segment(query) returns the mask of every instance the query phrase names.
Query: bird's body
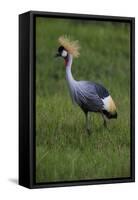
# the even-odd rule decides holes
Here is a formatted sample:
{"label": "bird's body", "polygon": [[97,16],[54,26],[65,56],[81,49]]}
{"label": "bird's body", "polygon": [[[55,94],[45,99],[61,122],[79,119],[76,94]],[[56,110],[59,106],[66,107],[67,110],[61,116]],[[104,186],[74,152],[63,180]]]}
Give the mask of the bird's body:
{"label": "bird's body", "polygon": [[71,70],[72,63],[72,59],[73,59],[71,55],[68,55],[68,59],[66,62],[66,78],[68,85],[71,97],[73,102],[78,104],[85,113],[90,112],[101,112],[109,118],[113,118],[116,117],[116,108],[114,103],[108,91],[102,85],[88,81],[77,81],[73,78]]}
{"label": "bird's body", "polygon": [[104,124],[106,127],[106,118],[110,119],[113,118],[117,118],[117,116],[116,107],[114,102],[107,89],[105,88],[101,85],[93,82],[87,81],[78,81],[73,78],[71,70],[73,59],[73,55],[77,58],[79,54],[77,41],[71,42],[66,38],[62,37],[58,40],[62,46],[59,47],[57,56],[59,56],[63,57],[65,61],[66,73],[66,78],[71,97],[73,102],[79,105],[80,107],[84,112],[86,116],[86,128],[89,134],[90,130],[88,122],[88,112],[100,112],[104,120]]}

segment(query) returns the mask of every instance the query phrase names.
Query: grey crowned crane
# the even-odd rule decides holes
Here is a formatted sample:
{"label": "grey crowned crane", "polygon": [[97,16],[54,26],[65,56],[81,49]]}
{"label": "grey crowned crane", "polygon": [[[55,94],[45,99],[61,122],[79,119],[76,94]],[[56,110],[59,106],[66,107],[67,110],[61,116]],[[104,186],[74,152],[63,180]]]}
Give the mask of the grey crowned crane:
{"label": "grey crowned crane", "polygon": [[73,102],[77,104],[78,104],[85,114],[86,118],[86,129],[89,135],[90,131],[88,116],[88,112],[98,112],[100,113],[102,117],[104,122],[104,126],[107,127],[107,124],[106,119],[109,118],[107,119],[117,118],[117,116],[116,107],[114,102],[107,89],[105,88],[101,85],[100,84],[88,81],[77,81],[73,78],[71,70],[72,63],[73,61],[73,57],[78,57],[79,55],[79,49],[80,47],[78,41],[71,41],[68,37],[64,36],[60,36],[58,40],[60,44],[60,46],[58,49],[58,53],[55,55],[64,58],[65,62],[66,72],[66,78],[68,85],[69,91]]}

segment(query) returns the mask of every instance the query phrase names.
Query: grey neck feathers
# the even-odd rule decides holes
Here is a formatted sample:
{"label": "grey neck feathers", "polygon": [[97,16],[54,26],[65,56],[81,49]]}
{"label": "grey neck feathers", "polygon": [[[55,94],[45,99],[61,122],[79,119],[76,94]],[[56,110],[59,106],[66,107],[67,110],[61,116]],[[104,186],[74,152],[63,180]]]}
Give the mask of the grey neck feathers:
{"label": "grey neck feathers", "polygon": [[73,60],[73,56],[70,54],[68,54],[66,66],[66,78],[67,82],[72,83],[70,82],[74,81],[74,79],[72,75],[71,69]]}
{"label": "grey neck feathers", "polygon": [[73,59],[73,56],[69,54],[67,60],[68,58],[66,66],[66,78],[70,94],[71,97],[73,102],[75,103],[74,97],[74,93],[76,84],[76,82],[73,77],[71,72],[71,68]]}

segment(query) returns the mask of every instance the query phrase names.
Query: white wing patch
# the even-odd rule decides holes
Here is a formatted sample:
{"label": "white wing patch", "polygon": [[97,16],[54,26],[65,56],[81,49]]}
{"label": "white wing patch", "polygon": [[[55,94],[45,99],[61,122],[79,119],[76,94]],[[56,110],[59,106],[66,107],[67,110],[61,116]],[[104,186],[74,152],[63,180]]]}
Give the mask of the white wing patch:
{"label": "white wing patch", "polygon": [[114,113],[116,111],[116,107],[114,102],[111,96],[109,94],[109,96],[103,99],[102,100],[104,104],[104,109],[111,113]]}

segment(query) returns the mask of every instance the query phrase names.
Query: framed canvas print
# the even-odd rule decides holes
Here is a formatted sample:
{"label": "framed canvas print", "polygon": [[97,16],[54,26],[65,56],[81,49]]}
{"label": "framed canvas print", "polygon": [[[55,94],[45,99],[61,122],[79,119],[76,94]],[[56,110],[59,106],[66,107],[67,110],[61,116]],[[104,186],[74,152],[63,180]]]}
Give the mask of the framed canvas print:
{"label": "framed canvas print", "polygon": [[19,184],[29,188],[82,185],[112,183],[131,182],[135,181],[135,91],[135,19],[131,17],[100,16],[79,14],[55,13],[31,11],[19,15]]}

